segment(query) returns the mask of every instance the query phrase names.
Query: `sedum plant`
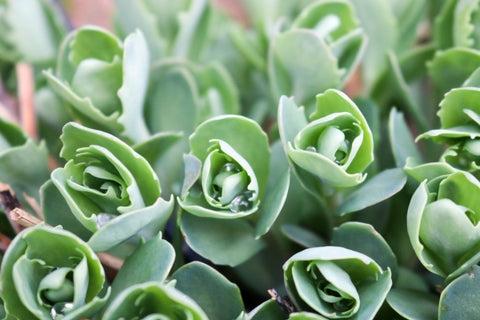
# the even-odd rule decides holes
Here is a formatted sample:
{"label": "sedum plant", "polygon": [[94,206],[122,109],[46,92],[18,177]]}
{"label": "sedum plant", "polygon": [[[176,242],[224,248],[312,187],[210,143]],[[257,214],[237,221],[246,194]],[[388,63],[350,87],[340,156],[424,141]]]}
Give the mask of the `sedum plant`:
{"label": "sedum plant", "polygon": [[125,143],[110,134],[85,127],[75,123],[70,123],[64,126],[62,137],[63,145],[61,155],[67,162],[64,167],[55,169],[51,175],[51,180],[62,196],[76,220],[92,234],[88,244],[97,251],[104,251],[140,233],[147,236],[153,232],[157,232],[164,227],[173,209],[173,198],[167,201],[160,197],[161,191],[158,178],[148,162]]}
{"label": "sedum plant", "polygon": [[[366,38],[357,18],[353,5],[349,1],[337,0],[331,1],[316,1],[302,10],[287,30],[282,30],[274,36],[269,50],[268,63],[268,70],[273,93],[277,98],[283,95],[294,95],[299,103],[308,107],[315,103],[315,93],[328,89],[341,87],[349,77],[359,62],[365,48]],[[303,47],[300,52],[295,49],[299,47]]]}
{"label": "sedum plant", "polygon": [[342,188],[355,186],[363,182],[366,176],[363,172],[373,160],[373,137],[367,122],[355,103],[340,91],[329,90],[316,96],[316,110],[307,118],[303,108],[299,108],[291,98],[281,97],[278,112],[280,136],[286,152],[296,171],[301,175],[317,178],[334,187]]}
{"label": "sedum plant", "polygon": [[[185,178],[182,193],[178,201],[184,212],[179,223],[193,249],[207,258],[220,263],[224,260],[227,264],[235,265],[244,261],[260,250],[262,246],[257,239],[268,232],[282,208],[289,185],[288,169],[272,171],[270,155],[267,137],[258,124],[247,118],[239,116],[219,116],[206,121],[200,125],[190,137],[190,154],[185,156]],[[225,246],[239,249],[234,260],[226,261],[222,257]],[[209,239],[225,242],[220,246],[211,247],[208,243]]]}
{"label": "sedum plant", "polygon": [[204,311],[190,298],[174,288],[156,283],[151,282],[132,286],[124,291],[114,300],[106,311],[102,319],[108,320],[121,319],[170,319],[174,320],[178,319],[205,320],[208,318]]}
{"label": "sedum plant", "polygon": [[[478,262],[479,257],[476,248],[478,244],[476,240],[477,209],[475,205],[475,200],[469,196],[468,192],[476,192],[480,186],[478,180],[467,172],[458,172],[441,176],[428,181],[422,182],[413,196],[408,210],[407,219],[409,236],[415,251],[423,265],[430,271],[447,278],[447,282],[463,273]],[[439,233],[446,236],[439,238]]]}
{"label": "sedum plant", "polygon": [[94,315],[100,311],[108,299],[109,291],[106,287],[105,273],[99,259],[88,245],[72,233],[61,229],[44,226],[39,226],[22,231],[10,246],[2,262],[0,274],[0,287],[7,319],[77,319]]}
{"label": "sedum plant", "polygon": [[[478,201],[480,197],[480,102],[479,0],[300,0],[228,1],[198,0],[115,0],[106,13],[102,4],[46,0],[0,0],[0,320],[44,319],[321,320],[330,319],[469,320],[478,318],[479,283]],[[97,12],[103,27],[83,23],[81,8]]]}
{"label": "sedum plant", "polygon": [[[148,85],[150,58],[146,42],[142,33],[138,32],[131,34],[123,43],[114,35],[107,31],[97,27],[87,26],[72,32],[64,39],[58,56],[56,72],[48,71],[44,73],[52,89],[68,103],[69,109],[73,116],[84,124],[114,133],[133,142],[140,142],[148,137],[149,133],[143,117],[143,106]],[[89,49],[93,45],[102,49],[93,51]]]}
{"label": "sedum plant", "polygon": [[372,319],[381,306],[392,284],[390,269],[384,272],[379,265],[366,255],[342,247],[326,246],[328,247],[310,248],[293,255],[283,266],[285,283],[286,287],[296,306],[301,310],[306,311],[292,316],[291,319]]}

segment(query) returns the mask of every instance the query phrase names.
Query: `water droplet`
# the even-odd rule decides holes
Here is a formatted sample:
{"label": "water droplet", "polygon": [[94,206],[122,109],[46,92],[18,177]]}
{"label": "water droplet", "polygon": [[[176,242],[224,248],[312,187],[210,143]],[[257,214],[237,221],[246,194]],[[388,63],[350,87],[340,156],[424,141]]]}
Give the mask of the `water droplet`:
{"label": "water droplet", "polygon": [[251,208],[253,204],[253,200],[254,198],[255,192],[249,190],[235,197],[231,202],[229,206],[230,210],[234,213],[247,210]]}
{"label": "water droplet", "polygon": [[53,320],[62,319],[64,315],[73,309],[73,303],[68,303],[63,302],[59,303],[56,303],[51,309],[50,313]]}
{"label": "water droplet", "polygon": [[237,172],[239,171],[236,165],[232,163],[227,163],[223,166],[222,171],[229,172]]}
{"label": "water droplet", "polygon": [[100,228],[116,217],[115,215],[105,213],[101,213],[96,216],[96,224],[98,228]]}
{"label": "water droplet", "polygon": [[317,149],[313,146],[309,146],[304,150],[312,152],[317,152]]}

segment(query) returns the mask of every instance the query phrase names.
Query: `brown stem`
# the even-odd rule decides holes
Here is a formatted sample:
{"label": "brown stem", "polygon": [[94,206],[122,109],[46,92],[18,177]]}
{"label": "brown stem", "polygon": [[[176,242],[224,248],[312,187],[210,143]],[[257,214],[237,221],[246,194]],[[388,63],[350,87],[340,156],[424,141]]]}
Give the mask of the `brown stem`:
{"label": "brown stem", "polygon": [[286,312],[289,314],[295,312],[296,310],[295,306],[292,303],[288,297],[283,297],[279,295],[275,289],[269,289],[267,291],[271,298],[276,301],[279,306]]}
{"label": "brown stem", "polygon": [[[21,208],[21,205],[10,186],[0,182],[0,204],[2,204],[5,210],[5,212],[9,218],[16,233],[20,232],[22,228],[26,228],[34,226],[44,222],[43,220],[29,213]],[[114,276],[123,264],[123,260],[106,253],[99,253],[98,255],[103,265],[107,268],[113,279]],[[11,241],[7,237],[0,234],[0,250],[5,251]]]}
{"label": "brown stem", "polygon": [[34,98],[35,88],[33,68],[30,64],[22,63],[18,63],[16,67],[18,90],[18,95],[20,110],[20,114],[21,124],[23,128],[30,137],[37,138],[37,129],[36,116],[34,104]]}
{"label": "brown stem", "polygon": [[21,208],[21,205],[16,196],[14,192],[9,185],[0,182],[0,203],[3,207],[7,216],[15,232],[18,233],[22,230],[21,226],[17,223],[11,220],[10,215],[11,211],[17,208]]}
{"label": "brown stem", "polygon": [[9,214],[10,220],[26,228],[35,226],[36,225],[40,224],[44,221],[30,214],[24,210],[19,208],[14,208]]}

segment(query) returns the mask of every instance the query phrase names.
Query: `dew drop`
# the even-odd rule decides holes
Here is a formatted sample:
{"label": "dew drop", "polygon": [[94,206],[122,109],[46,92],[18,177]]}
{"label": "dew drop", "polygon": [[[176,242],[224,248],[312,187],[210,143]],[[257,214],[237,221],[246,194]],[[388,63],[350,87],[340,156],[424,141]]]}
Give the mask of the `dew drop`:
{"label": "dew drop", "polygon": [[253,200],[255,193],[255,192],[249,190],[235,197],[231,202],[229,206],[229,209],[234,213],[247,210],[251,208],[253,204]]}
{"label": "dew drop", "polygon": [[313,146],[309,146],[304,150],[312,152],[317,152],[317,149]]}
{"label": "dew drop", "polygon": [[73,303],[68,303],[63,302],[59,303],[56,303],[51,309],[50,314],[53,320],[58,320],[63,318],[63,316],[71,310],[73,309]]}
{"label": "dew drop", "polygon": [[237,172],[238,170],[238,169],[235,164],[231,163],[227,163],[223,166],[222,171],[229,172]]}

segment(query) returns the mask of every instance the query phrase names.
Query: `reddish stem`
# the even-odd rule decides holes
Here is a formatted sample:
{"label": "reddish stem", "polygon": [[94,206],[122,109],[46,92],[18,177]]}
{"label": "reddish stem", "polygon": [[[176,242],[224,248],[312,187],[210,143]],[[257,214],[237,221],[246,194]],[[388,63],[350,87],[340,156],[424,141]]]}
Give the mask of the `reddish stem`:
{"label": "reddish stem", "polygon": [[37,138],[37,129],[36,116],[34,104],[34,100],[35,88],[33,68],[30,64],[22,63],[18,63],[16,66],[17,79],[18,85],[18,96],[20,111],[20,115],[21,125],[25,131],[29,136],[33,138]]}

